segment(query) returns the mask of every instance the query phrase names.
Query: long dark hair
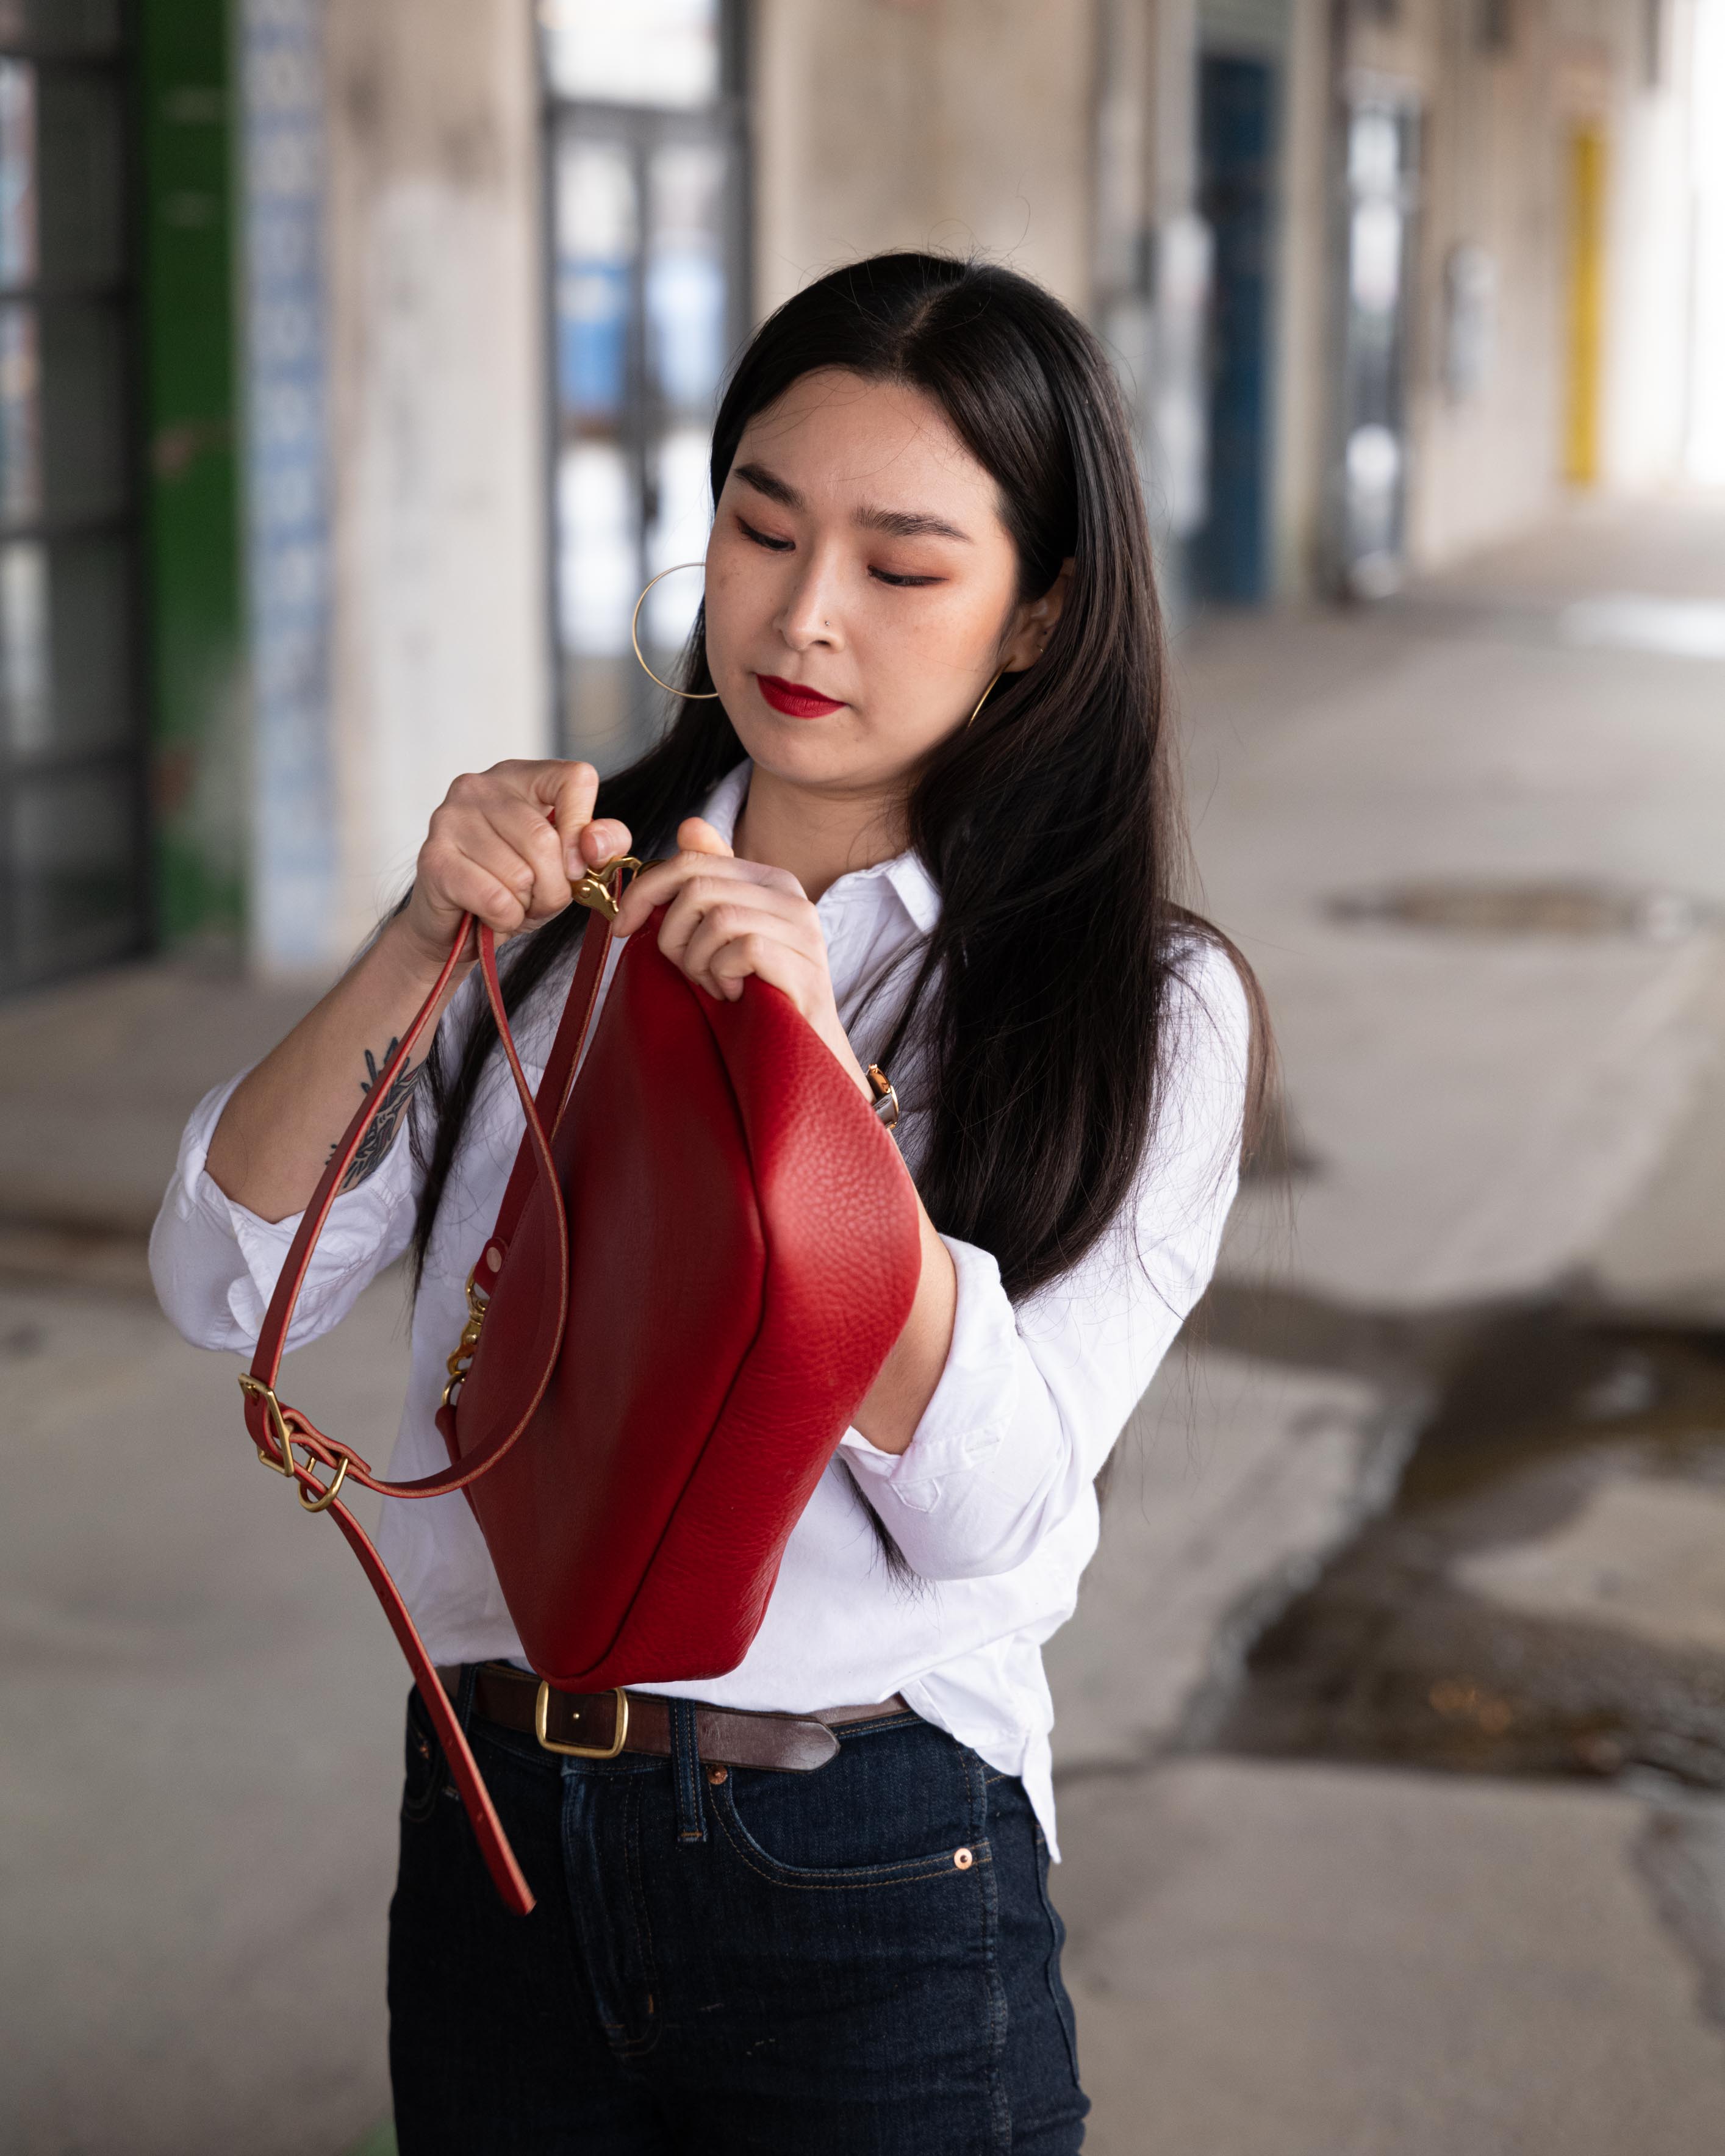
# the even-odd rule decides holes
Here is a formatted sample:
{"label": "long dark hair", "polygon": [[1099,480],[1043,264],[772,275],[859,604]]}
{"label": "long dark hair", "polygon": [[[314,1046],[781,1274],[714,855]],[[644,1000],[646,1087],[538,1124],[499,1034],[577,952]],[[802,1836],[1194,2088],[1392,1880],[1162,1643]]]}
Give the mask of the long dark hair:
{"label": "long dark hair", "polygon": [[[1172,978],[1194,937],[1224,940],[1179,904],[1186,843],[1167,739],[1164,636],[1129,424],[1111,365],[1072,312],[1034,284],[999,266],[904,252],[878,256],[831,272],[780,307],[742,352],[716,415],[710,471],[716,502],[746,426],[805,373],[824,367],[914,386],[936,401],[970,453],[996,480],[1026,600],[1045,593],[1068,558],[1075,564],[1058,626],[1032,668],[1004,678],[972,726],[947,740],[914,781],[908,799],[908,836],[942,894],[942,910],[883,1061],[888,1067],[913,1026],[929,1055],[931,1127],[918,1166],[918,1188],[938,1228],[992,1252],[1014,1298],[1045,1285],[1090,1251],[1122,1209],[1151,1138],[1169,1047],[1164,1019]],[[683,700],[658,744],[601,786],[597,814],[625,822],[642,853],[660,851],[744,752],[721,704]],[[423,1184],[414,1246],[420,1269],[464,1125],[497,1034],[485,1014],[453,1065],[434,1045],[420,1090]],[[505,1003],[513,1011],[570,952],[588,917],[575,908],[521,940],[509,966]],[[1247,1132],[1259,1122],[1268,1038],[1251,974],[1235,953],[1253,1004],[1256,1043]],[[698,618],[681,676],[685,691],[713,688]]]}

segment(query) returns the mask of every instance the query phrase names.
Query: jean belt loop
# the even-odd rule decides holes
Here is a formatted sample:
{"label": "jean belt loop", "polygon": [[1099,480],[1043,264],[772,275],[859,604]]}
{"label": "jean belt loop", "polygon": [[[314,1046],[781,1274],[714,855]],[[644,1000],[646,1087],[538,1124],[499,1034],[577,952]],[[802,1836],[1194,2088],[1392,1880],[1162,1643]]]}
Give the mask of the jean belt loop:
{"label": "jean belt loop", "polygon": [[670,1703],[672,1776],[675,1798],[678,1841],[685,1844],[705,1842],[706,1835],[702,1780],[696,1734],[696,1707],[691,1701],[673,1700]]}
{"label": "jean belt loop", "polygon": [[465,1733],[470,1738],[480,1665],[465,1661],[461,1666],[459,1684],[453,1704],[455,1714]]}

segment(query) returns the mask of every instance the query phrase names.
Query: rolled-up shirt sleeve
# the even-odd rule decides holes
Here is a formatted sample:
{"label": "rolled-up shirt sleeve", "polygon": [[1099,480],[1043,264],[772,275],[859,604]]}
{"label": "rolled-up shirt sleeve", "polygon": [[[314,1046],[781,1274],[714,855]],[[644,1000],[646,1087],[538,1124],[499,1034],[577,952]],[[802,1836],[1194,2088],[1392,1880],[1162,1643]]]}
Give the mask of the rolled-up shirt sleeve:
{"label": "rolled-up shirt sleeve", "polygon": [[[186,1126],[174,1173],[153,1228],[150,1245],[151,1271],[162,1309],[184,1337],[196,1346],[249,1354],[255,1344],[271,1295],[301,1216],[268,1223],[226,1196],[208,1173],[208,1147],[228,1101],[244,1072],[206,1095]],[[287,1340],[289,1349],[302,1346],[334,1328],[371,1281],[405,1251],[411,1240],[417,1197],[417,1173],[404,1127],[375,1172],[357,1187],[336,1198],[313,1255]]]}
{"label": "rolled-up shirt sleeve", "polygon": [[970,1244],[943,1236],[957,1275],[954,1336],[941,1378],[906,1450],[891,1455],[852,1430],[841,1442],[846,1463],[912,1569],[929,1579],[988,1577],[1023,1565],[1084,1499],[1121,1430],[1211,1276],[1237,1180],[1250,1045],[1250,1018],[1244,988],[1229,958],[1212,945],[1194,946],[1168,1001],[1172,1043],[1154,1136],[1132,1198],[1117,1224],[1077,1266],[1015,1306],[1006,1294],[993,1257]]}

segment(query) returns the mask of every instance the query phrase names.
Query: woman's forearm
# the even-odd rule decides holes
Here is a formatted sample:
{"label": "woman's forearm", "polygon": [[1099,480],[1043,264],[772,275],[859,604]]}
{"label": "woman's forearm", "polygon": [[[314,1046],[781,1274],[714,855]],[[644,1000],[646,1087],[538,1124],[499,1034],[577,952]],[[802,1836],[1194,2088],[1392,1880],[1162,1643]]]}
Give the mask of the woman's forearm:
{"label": "woman's forearm", "polygon": [[[435,981],[439,967],[398,915],[337,984],[244,1080],[228,1102],[208,1148],[208,1172],[226,1195],[266,1220],[279,1220],[302,1210],[358,1105],[394,1050]],[[343,1184],[352,1188],[371,1173],[387,1153],[405,1114],[429,1044],[429,1027],[396,1081]]]}
{"label": "woman's forearm", "polygon": [[918,1286],[909,1317],[868,1394],[855,1415],[855,1427],[880,1450],[897,1454],[906,1450],[942,1375],[951,1346],[957,1307],[957,1276],[952,1259],[918,1199],[922,1260]]}

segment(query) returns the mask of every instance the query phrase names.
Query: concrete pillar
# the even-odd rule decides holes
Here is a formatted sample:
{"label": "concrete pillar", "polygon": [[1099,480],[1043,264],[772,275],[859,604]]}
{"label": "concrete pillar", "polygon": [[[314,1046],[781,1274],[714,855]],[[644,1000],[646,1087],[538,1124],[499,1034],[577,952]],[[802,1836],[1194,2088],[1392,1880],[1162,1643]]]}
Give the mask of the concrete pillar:
{"label": "concrete pillar", "polygon": [[325,84],[322,57],[323,0],[244,0],[239,11],[244,122],[246,579],[249,686],[249,808],[247,939],[249,960],[264,975],[323,973],[343,947],[335,922],[337,847],[329,687],[330,554],[329,546]]}
{"label": "concrete pillar", "polygon": [[1097,59],[1096,187],[1096,325],[1115,357],[1138,429],[1153,531],[1158,544],[1164,604],[1177,619],[1186,611],[1182,543],[1203,520],[1206,494],[1205,325],[1210,272],[1209,234],[1198,213],[1197,0],[1100,0]]}
{"label": "concrete pillar", "polygon": [[455,774],[510,757],[546,755],[552,738],[547,623],[545,299],[533,11],[522,0],[333,0],[327,19],[334,593],[332,695],[338,856],[334,954],[350,948],[404,886],[429,814]]}
{"label": "concrete pillar", "polygon": [[1697,13],[1690,0],[1668,0],[1646,8],[1620,74],[1616,171],[1607,238],[1608,259],[1613,270],[1606,295],[1603,476],[1609,485],[1635,489],[1668,483],[1682,476],[1690,377],[1689,345],[1706,249],[1697,241],[1691,192],[1697,160],[1689,95]]}
{"label": "concrete pillar", "polygon": [[1090,305],[1091,264],[1091,126],[1095,73],[1093,0],[759,0],[752,11],[753,152],[755,163],[757,306],[764,314],[824,269],[859,255],[892,247],[983,251],[1039,280],[1082,311]]}
{"label": "concrete pillar", "polygon": [[1291,599],[1312,591],[1318,578],[1329,394],[1332,231],[1328,185],[1331,41],[1329,0],[1291,0],[1286,59],[1276,307],[1273,336],[1274,408],[1271,552],[1274,594]]}

